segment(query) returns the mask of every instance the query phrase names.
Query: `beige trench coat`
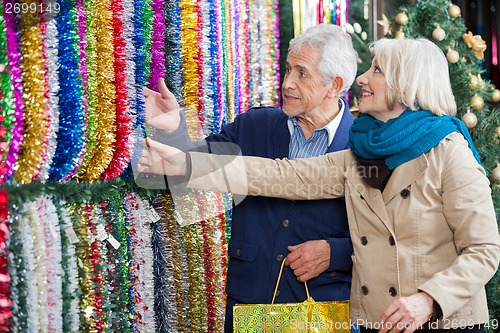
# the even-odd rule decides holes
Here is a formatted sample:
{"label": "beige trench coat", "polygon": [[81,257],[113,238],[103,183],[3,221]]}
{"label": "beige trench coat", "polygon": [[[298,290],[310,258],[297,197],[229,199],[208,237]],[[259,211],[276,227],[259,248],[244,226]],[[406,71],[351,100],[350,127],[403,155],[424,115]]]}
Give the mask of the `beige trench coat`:
{"label": "beige trench coat", "polygon": [[272,196],[290,199],[319,199],[345,196],[354,251],[353,257],[353,278],[350,304],[352,321],[368,328],[374,328],[385,308],[397,298],[425,290],[441,307],[444,316],[432,328],[448,328],[488,322],[488,313],[484,286],[497,270],[500,258],[500,240],[488,181],[481,167],[476,161],[461,134],[452,133],[429,152],[396,168],[383,192],[367,186],[362,179],[363,173],[375,171],[358,168],[354,158],[349,150],[309,159],[275,160],[248,157],[220,156],[191,153],[192,171],[188,187],[240,194]]}

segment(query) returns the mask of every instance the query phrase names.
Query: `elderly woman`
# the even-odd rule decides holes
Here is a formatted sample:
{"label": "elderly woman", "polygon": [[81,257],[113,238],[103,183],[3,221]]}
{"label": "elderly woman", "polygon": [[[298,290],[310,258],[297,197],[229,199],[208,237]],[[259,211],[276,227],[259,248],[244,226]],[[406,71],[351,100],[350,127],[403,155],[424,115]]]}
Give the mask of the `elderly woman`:
{"label": "elderly woman", "polygon": [[482,332],[489,319],[484,286],[497,270],[500,256],[500,240],[488,180],[467,130],[462,122],[456,118],[456,104],[452,93],[446,60],[441,50],[433,43],[424,39],[381,40],[372,45],[373,62],[371,68],[356,80],[361,87],[360,117],[355,120],[350,132],[350,151],[337,152],[316,158],[289,160],[272,160],[249,157],[220,156],[197,153],[184,154],[173,148],[150,141],[142,157],[142,171],[189,176],[188,187],[299,200],[345,197],[353,246],[353,277],[350,303],[352,321],[361,325],[362,331],[411,332],[418,330],[452,329],[456,331]]}

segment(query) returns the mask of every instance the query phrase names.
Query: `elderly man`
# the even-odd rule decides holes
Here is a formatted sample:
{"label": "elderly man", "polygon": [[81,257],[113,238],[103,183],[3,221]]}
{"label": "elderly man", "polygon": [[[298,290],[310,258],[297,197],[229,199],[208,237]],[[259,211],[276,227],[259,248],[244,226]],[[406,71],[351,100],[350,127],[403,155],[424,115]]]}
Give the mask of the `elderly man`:
{"label": "elderly man", "polygon": [[[282,277],[275,303],[300,302],[307,299],[303,282],[307,281],[311,296],[317,301],[346,300],[350,296],[352,244],[350,240],[344,199],[308,201],[296,201],[259,197],[247,197],[233,208],[231,235],[228,248],[229,260],[226,291],[227,301],[225,331],[232,332],[233,321],[232,308],[234,304],[270,303],[282,261],[286,256],[286,267]],[[290,42],[282,88],[282,109],[271,107],[257,107],[237,116],[234,122],[224,127],[220,133],[207,136],[203,143],[206,151],[212,152],[216,143],[225,142],[234,143],[240,147],[242,155],[272,158],[296,158],[316,156],[348,148],[348,131],[354,119],[342,97],[354,82],[357,66],[357,56],[349,36],[339,26],[322,24],[310,28]],[[155,139],[163,143],[185,149],[193,149],[195,145],[189,138],[185,119],[174,97],[160,79],[158,92],[145,89],[147,120],[149,125],[156,127]],[[198,151],[201,143],[196,143]]]}

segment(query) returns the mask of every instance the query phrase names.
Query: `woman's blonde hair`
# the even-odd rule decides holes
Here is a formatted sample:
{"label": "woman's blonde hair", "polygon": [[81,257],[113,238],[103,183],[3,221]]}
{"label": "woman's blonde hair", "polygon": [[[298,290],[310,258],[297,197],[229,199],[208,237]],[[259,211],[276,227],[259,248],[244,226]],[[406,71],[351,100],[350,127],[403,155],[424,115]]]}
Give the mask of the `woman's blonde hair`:
{"label": "woman's blonde hair", "polygon": [[424,38],[410,39],[389,39],[383,38],[372,44],[371,49],[372,54],[376,59],[381,70],[385,76],[387,84],[386,101],[391,110],[398,102],[415,111],[421,109],[428,110],[437,115],[455,115],[457,108],[451,85],[448,69],[448,62],[442,50],[434,43]]}

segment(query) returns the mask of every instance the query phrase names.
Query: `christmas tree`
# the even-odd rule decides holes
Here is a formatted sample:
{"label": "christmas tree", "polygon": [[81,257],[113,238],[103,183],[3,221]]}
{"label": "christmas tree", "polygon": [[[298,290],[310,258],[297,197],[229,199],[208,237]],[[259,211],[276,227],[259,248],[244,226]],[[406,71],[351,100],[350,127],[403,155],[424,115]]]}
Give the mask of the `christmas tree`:
{"label": "christmas tree", "polygon": [[[400,7],[392,19],[386,22],[387,38],[425,37],[434,42],[443,50],[449,63],[449,70],[458,110],[457,117],[462,119],[469,129],[475,145],[488,172],[497,219],[500,215],[500,166],[499,162],[500,154],[500,110],[492,105],[500,101],[500,91],[488,80],[484,78],[485,74],[482,66],[486,44],[479,35],[475,35],[467,29],[461,16],[460,8],[448,0],[435,0],[431,1],[416,1],[409,5]],[[487,286],[488,302],[492,319],[486,329],[490,332],[498,331],[498,318],[500,318],[500,275],[498,271]],[[353,36],[353,40],[359,40],[359,33],[350,31]],[[369,63],[371,59],[362,59],[363,62]]]}

